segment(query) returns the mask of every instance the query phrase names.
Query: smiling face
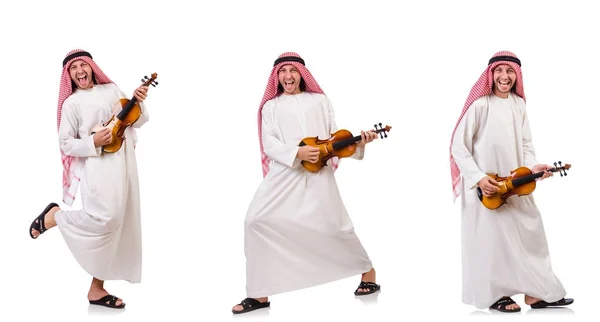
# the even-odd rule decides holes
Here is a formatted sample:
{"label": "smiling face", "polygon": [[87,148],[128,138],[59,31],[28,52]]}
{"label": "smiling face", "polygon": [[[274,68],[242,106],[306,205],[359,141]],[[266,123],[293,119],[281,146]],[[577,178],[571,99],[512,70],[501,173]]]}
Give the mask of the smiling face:
{"label": "smiling face", "polygon": [[278,72],[278,77],[279,83],[283,89],[285,94],[298,94],[302,92],[300,86],[302,78],[298,70],[295,66],[289,64],[281,67]]}
{"label": "smiling face", "polygon": [[69,67],[69,72],[71,79],[78,89],[88,89],[93,87],[94,85],[92,77],[93,77],[91,66],[86,62],[82,60],[74,60]]}
{"label": "smiling face", "polygon": [[514,87],[516,79],[516,73],[510,65],[506,64],[500,64],[494,68],[493,73],[493,86],[494,94],[499,97],[503,98],[507,98],[512,88]]}

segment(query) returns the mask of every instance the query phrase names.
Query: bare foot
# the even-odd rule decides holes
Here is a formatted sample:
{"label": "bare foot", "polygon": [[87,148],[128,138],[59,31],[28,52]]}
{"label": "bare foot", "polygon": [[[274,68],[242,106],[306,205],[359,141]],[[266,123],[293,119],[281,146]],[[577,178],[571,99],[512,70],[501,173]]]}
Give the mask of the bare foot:
{"label": "bare foot", "polygon": [[[520,307],[520,306],[509,297],[503,297],[503,298],[499,300],[491,306],[490,305],[490,309],[494,309],[505,312],[519,312],[521,308]],[[504,307],[502,306],[505,305]]]}
{"label": "bare foot", "polygon": [[529,296],[530,295],[525,295],[524,298],[524,300],[527,305],[531,305],[541,301],[541,299]]}
{"label": "bare foot", "polygon": [[520,306],[516,303],[512,304],[510,304],[505,307],[506,309],[511,311],[515,310],[520,309]]}
{"label": "bare foot", "polygon": [[[39,224],[39,218],[34,220],[33,226],[36,226],[41,228],[45,228],[44,232],[47,230],[56,226],[55,215],[56,212],[60,210],[60,206],[54,206],[45,214],[44,218],[43,227],[38,226]],[[42,232],[41,232],[33,227],[31,229],[31,236],[35,239],[40,236]]]}
{"label": "bare foot", "polygon": [[[107,295],[111,294],[105,290],[103,286],[104,285],[104,281],[93,278],[91,286],[87,296],[89,301],[94,301],[98,300]],[[123,301],[119,298],[115,303],[116,306],[122,306]],[[110,300],[106,300],[106,304],[109,304]]]}
{"label": "bare foot", "polygon": [[[362,276],[361,281],[363,282],[367,282],[376,283],[376,272],[374,268],[372,268],[369,272],[363,273]],[[365,288],[358,288],[357,291],[358,293],[365,292],[369,292],[369,289]]]}
{"label": "bare foot", "polygon": [[[236,304],[232,309],[233,311],[240,312],[244,310],[243,306],[239,304]],[[255,300],[259,301],[261,303],[266,303],[268,301],[268,297],[263,297],[259,298],[255,298]]]}

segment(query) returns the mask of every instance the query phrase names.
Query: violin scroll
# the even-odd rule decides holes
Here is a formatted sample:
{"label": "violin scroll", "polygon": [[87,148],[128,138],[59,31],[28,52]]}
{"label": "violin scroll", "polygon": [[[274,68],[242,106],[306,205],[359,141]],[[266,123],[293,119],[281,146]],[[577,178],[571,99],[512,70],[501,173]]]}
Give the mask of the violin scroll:
{"label": "violin scroll", "polygon": [[[384,127],[382,127],[382,123],[374,124],[375,132],[379,134],[381,139],[386,138],[387,138],[387,132],[389,132],[390,131],[392,127],[388,125],[387,125]],[[379,129],[378,127],[379,125]]]}
{"label": "violin scroll", "polygon": [[559,172],[561,177],[566,176],[567,176],[567,172],[566,171],[572,166],[569,164],[565,164],[563,167],[561,161],[558,161],[558,165],[557,162],[554,162],[554,169],[551,170],[554,172]]}
{"label": "violin scroll", "polygon": [[140,80],[143,82],[143,86],[150,86],[156,87],[158,84],[159,83],[155,81],[157,77],[157,73],[152,73],[151,75],[151,79],[146,76],[145,75],[143,79]]}

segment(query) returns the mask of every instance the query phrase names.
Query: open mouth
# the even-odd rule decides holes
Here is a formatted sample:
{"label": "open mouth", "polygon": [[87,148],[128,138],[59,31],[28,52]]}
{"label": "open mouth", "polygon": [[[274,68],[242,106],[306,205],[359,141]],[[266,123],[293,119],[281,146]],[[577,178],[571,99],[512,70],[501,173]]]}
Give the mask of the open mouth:
{"label": "open mouth", "polygon": [[77,77],[78,81],[80,84],[84,84],[86,83],[88,79],[87,75],[82,75]]}

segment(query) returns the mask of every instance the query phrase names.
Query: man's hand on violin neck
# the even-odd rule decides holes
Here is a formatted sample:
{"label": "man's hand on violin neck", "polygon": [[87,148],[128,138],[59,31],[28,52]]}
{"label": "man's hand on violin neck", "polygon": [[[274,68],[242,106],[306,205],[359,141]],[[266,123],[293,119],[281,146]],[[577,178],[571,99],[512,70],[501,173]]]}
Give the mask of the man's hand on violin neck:
{"label": "man's hand on violin neck", "polygon": [[364,146],[368,143],[369,143],[378,138],[378,137],[377,133],[373,130],[370,130],[366,132],[365,131],[361,131],[361,135],[362,139],[356,144],[359,146]]}
{"label": "man's hand on violin neck", "polygon": [[148,86],[139,86],[134,92],[134,97],[140,102],[144,101],[147,96]]}
{"label": "man's hand on violin neck", "polygon": [[554,175],[553,174],[553,173],[546,170],[551,170],[553,167],[549,165],[545,164],[537,164],[539,165],[535,165],[531,170],[532,170],[532,173],[545,172],[543,176],[540,178],[538,179],[544,179]]}

